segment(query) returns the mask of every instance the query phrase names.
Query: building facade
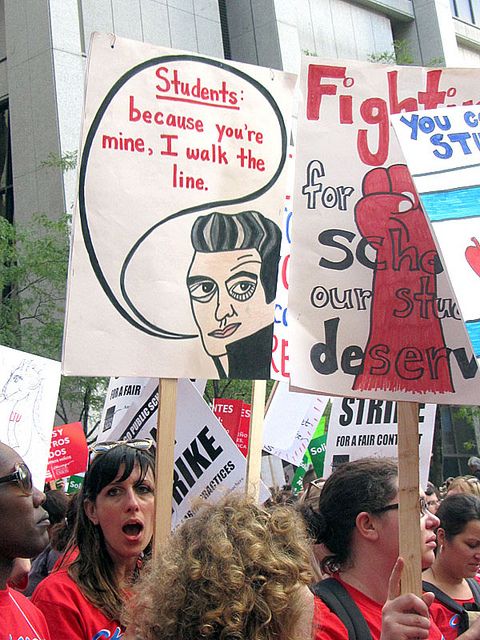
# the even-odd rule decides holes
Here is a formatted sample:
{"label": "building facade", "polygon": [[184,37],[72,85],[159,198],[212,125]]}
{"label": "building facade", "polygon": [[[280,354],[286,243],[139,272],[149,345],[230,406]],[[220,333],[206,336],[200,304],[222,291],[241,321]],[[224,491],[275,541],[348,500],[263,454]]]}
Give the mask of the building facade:
{"label": "building facade", "polygon": [[[415,64],[426,65],[434,63],[449,66],[480,66],[480,0],[0,0],[0,214],[11,220],[26,221],[35,213],[42,212],[55,216],[72,209],[75,196],[75,172],[62,173],[61,169],[44,162],[51,157],[59,157],[77,150],[80,138],[86,57],[91,33],[96,31],[207,55],[298,72],[302,52],[327,58],[345,58],[363,60],[393,56],[394,43],[401,43]],[[458,458],[458,450],[451,453]]]}

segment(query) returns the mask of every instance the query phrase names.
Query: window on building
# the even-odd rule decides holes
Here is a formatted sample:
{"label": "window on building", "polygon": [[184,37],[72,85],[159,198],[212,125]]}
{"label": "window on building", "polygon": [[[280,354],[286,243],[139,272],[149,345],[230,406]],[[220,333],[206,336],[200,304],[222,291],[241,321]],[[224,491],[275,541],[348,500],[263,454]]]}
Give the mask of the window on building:
{"label": "window on building", "polygon": [[450,0],[452,14],[456,17],[466,22],[472,23],[480,26],[480,0]]}
{"label": "window on building", "polygon": [[0,103],[0,216],[6,218],[9,222],[13,222],[14,207],[12,166],[11,157],[10,132],[9,114],[8,103]]}

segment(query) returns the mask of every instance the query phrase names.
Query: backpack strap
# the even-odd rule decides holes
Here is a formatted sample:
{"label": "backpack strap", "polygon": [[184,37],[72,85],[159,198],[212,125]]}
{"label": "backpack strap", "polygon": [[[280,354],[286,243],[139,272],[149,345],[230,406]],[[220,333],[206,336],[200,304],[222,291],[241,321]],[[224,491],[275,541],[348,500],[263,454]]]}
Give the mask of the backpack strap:
{"label": "backpack strap", "polygon": [[358,607],[348,592],[339,581],[333,578],[328,578],[318,582],[311,588],[312,592],[322,600],[328,607],[341,621],[347,629],[349,640],[372,640],[372,636],[369,628],[363,616]]}
{"label": "backpack strap", "polygon": [[476,579],[474,578],[466,578],[467,582],[472,592],[475,602],[478,607],[480,607],[480,585]]}
{"label": "backpack strap", "polygon": [[459,614],[459,625],[457,630],[459,635],[461,634],[469,628],[469,622],[468,613],[462,605],[449,596],[443,591],[433,584],[423,580],[422,585],[423,590],[429,592],[433,592],[437,600],[453,612]]}
{"label": "backpack strap", "polygon": [[449,596],[443,591],[433,584],[424,580],[422,583],[422,587],[424,591],[433,592],[437,600],[443,604],[452,611],[457,613],[461,613],[465,610],[462,605]]}

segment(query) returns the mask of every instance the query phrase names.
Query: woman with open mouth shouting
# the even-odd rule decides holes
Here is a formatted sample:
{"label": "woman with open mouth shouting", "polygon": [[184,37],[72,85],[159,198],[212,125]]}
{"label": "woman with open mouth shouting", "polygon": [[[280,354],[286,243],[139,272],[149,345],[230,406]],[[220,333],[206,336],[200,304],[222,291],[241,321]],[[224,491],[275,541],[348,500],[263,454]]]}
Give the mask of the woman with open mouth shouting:
{"label": "woman with open mouth shouting", "polygon": [[86,474],[79,498],[79,507],[73,542],[78,554],[66,552],[67,562],[43,581],[33,594],[32,600],[44,613],[52,636],[61,640],[92,640],[96,638],[115,640],[122,637],[124,630],[118,619],[123,602],[141,569],[143,554],[149,550],[153,532],[154,512],[154,458],[151,452],[152,440],[100,443],[92,450],[93,458]]}

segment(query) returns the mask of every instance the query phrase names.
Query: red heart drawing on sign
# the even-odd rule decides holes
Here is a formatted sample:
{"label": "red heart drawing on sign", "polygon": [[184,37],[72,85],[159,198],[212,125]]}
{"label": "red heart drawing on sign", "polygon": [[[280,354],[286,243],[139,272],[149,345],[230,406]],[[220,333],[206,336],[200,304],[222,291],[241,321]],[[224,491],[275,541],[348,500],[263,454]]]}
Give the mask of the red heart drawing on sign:
{"label": "red heart drawing on sign", "polygon": [[476,274],[480,276],[480,243],[474,236],[471,240],[475,246],[468,246],[465,251],[465,256],[467,261]]}

